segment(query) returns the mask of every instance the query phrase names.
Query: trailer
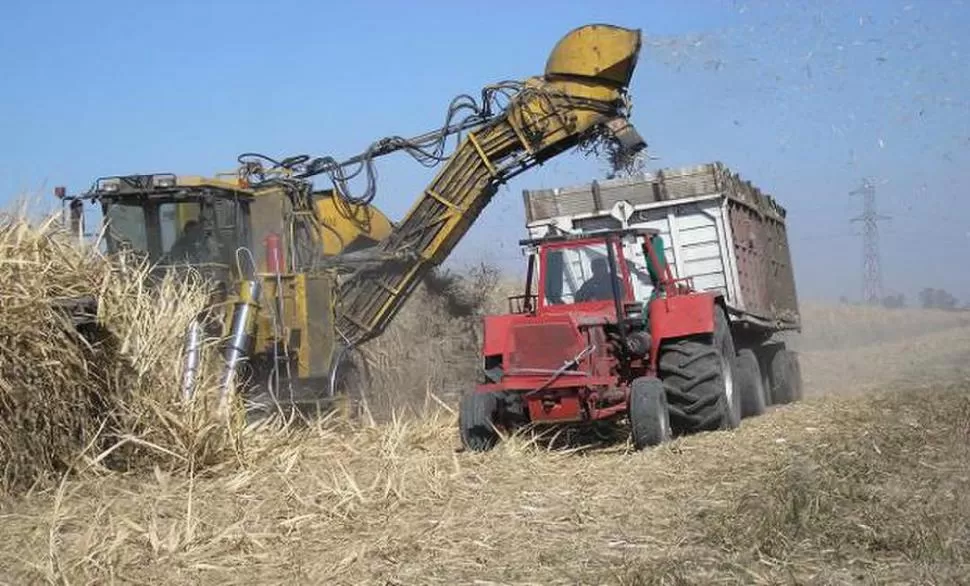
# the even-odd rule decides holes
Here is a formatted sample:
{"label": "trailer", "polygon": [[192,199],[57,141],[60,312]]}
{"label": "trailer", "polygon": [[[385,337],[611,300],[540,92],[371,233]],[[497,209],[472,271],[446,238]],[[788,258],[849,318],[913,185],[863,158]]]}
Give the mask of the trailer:
{"label": "trailer", "polygon": [[[792,402],[802,397],[801,377],[797,353],[788,348],[782,338],[785,332],[801,332],[801,318],[786,228],[786,210],[775,199],[719,162],[690,167],[663,169],[656,172],[562,188],[523,191],[528,233],[532,239],[562,234],[583,234],[606,230],[629,229],[657,230],[663,242],[663,251],[675,279],[686,281],[694,290],[714,293],[730,319],[738,370],[760,389],[742,391],[744,415],[760,414],[767,405]],[[636,299],[645,303],[655,295],[642,247],[632,246],[623,253],[633,279]],[[578,284],[591,276],[589,266],[576,266],[571,269]]]}

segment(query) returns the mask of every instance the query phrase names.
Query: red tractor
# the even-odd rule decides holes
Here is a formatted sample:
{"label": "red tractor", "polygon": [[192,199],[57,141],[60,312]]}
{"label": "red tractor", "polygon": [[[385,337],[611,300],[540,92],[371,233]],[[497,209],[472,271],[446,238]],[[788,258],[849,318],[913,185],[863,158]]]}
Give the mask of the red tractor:
{"label": "red tractor", "polygon": [[[502,432],[527,424],[583,423],[627,418],[637,450],[663,443],[676,435],[738,427],[741,418],[740,399],[735,392],[735,351],[730,326],[719,295],[695,291],[689,281],[674,279],[664,259],[662,242],[657,232],[640,228],[571,235],[559,235],[520,242],[530,250],[525,294],[509,298],[510,313],[484,318],[483,368],[485,380],[461,400],[459,423],[464,448],[481,452],[495,446]],[[643,251],[649,275],[634,274],[638,269],[624,257],[624,249]],[[632,278],[652,283],[652,293],[646,303],[635,301]],[[578,287],[579,275],[592,275]]]}

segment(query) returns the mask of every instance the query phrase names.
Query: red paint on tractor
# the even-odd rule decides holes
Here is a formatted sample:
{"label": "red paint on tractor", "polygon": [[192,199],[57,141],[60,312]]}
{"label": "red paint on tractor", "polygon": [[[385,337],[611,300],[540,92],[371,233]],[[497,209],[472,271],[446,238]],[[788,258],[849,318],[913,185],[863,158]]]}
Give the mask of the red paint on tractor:
{"label": "red paint on tractor", "polygon": [[[702,292],[685,295],[676,295],[656,300],[649,305],[648,311],[652,336],[655,341],[673,339],[693,335],[714,333],[714,316],[715,298],[713,294]],[[656,363],[660,345],[655,342],[651,349],[650,358],[652,363]]]}
{"label": "red paint on tractor", "polygon": [[714,329],[714,312],[715,298],[713,294],[704,292],[690,295],[680,295],[657,300],[649,305],[649,318],[653,330],[663,338],[674,338],[703,333],[712,333]]}
{"label": "red paint on tractor", "polygon": [[529,418],[534,422],[548,421],[563,422],[577,422],[583,420],[583,402],[578,394],[565,394],[547,398],[531,396],[527,400]]}
{"label": "red paint on tractor", "polygon": [[[636,306],[632,278],[625,260],[619,232],[592,236],[541,240],[536,251],[537,278],[535,298],[527,311],[484,317],[483,367],[491,380],[477,386],[476,392],[512,395],[520,399],[525,417],[532,423],[563,423],[608,419],[626,414],[630,383],[638,377],[655,376],[658,348],[664,340],[713,330],[714,295],[693,292],[690,283],[673,279],[669,267],[663,267],[656,286],[662,294],[643,308],[649,323],[649,348],[640,343],[640,355],[632,355],[624,336],[644,336],[642,318],[630,317],[629,308]],[[549,277],[562,278],[569,249],[607,251],[612,247],[611,275],[617,277],[617,298],[610,294],[597,300],[577,301],[557,284],[551,291]],[[657,260],[646,233],[637,232],[637,237],[643,237],[644,252]],[[556,266],[552,266],[553,255],[558,255]]]}
{"label": "red paint on tractor", "polygon": [[502,355],[506,347],[506,341],[509,330],[513,323],[521,319],[524,315],[510,314],[504,314],[502,315],[493,315],[485,316],[484,320],[483,345],[482,352],[484,356]]}

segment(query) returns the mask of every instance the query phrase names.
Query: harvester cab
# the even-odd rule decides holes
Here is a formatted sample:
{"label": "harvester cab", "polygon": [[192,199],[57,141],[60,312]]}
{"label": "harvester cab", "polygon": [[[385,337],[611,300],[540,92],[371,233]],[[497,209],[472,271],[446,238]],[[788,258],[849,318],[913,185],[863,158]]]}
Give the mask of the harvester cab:
{"label": "harvester cab", "polygon": [[[161,272],[189,266],[211,279],[228,284],[252,277],[254,272],[271,273],[304,270],[321,260],[375,246],[391,232],[392,224],[378,209],[365,204],[349,210],[338,202],[332,190],[312,191],[310,182],[294,180],[252,186],[244,165],[235,173],[218,175],[214,178],[165,174],[120,176],[98,179],[91,190],[78,196],[61,197],[70,206],[72,223],[80,222],[82,205],[86,201],[99,206],[104,222],[104,240],[109,254],[125,250],[143,255]],[[243,266],[236,253],[241,250],[252,251],[248,268]]]}
{"label": "harvester cab", "polygon": [[143,257],[156,267],[156,275],[180,266],[191,266],[205,276],[226,286],[240,278],[234,256],[236,249],[250,245],[249,217],[252,194],[231,181],[180,178],[170,174],[99,178],[92,189],[82,197],[99,206],[104,220],[104,242],[108,253],[129,252]]}
{"label": "harvester cab", "polygon": [[[525,293],[509,297],[509,314],[485,317],[482,357],[483,381],[463,398],[460,413],[461,436],[466,449],[489,450],[500,439],[500,432],[527,425],[595,422],[627,418],[637,450],[667,441],[693,417],[683,404],[670,405],[661,377],[660,362],[676,356],[684,342],[702,344],[716,358],[712,374],[722,389],[717,397],[688,397],[687,405],[701,399],[716,403],[718,426],[731,421],[729,402],[720,397],[730,395],[730,360],[720,360],[716,341],[718,297],[713,293],[695,291],[689,281],[674,279],[665,259],[662,239],[656,230],[637,228],[557,235],[522,241],[528,255]],[[638,301],[634,294],[634,279],[647,280],[653,291],[646,300]],[[647,272],[643,275],[627,257],[629,251],[641,252],[646,260]]]}
{"label": "harvester cab", "polygon": [[[378,209],[366,204],[351,208],[339,202],[332,190],[313,192],[310,182],[286,178],[254,186],[248,173],[268,171],[248,164],[231,174],[203,177],[168,174],[118,176],[98,179],[89,191],[73,196],[60,195],[74,232],[83,234],[83,204],[99,207],[103,221],[103,244],[109,254],[125,252],[148,262],[153,280],[173,272],[183,278],[192,272],[210,285],[211,302],[187,334],[187,362],[203,337],[222,339],[227,366],[222,384],[224,399],[237,380],[247,379],[249,409],[262,413],[283,402],[312,410],[323,397],[332,396],[337,382],[337,366],[346,349],[327,331],[335,322],[335,293],[340,273],[353,266],[353,255],[365,253],[389,235],[393,225]],[[186,379],[182,393],[190,397],[196,381]],[[194,365],[186,363],[186,372],[194,372]]]}

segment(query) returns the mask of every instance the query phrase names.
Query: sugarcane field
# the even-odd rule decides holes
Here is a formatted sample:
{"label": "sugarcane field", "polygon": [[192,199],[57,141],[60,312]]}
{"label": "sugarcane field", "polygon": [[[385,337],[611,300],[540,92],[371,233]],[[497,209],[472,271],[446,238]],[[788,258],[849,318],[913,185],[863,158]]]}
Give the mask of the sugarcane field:
{"label": "sugarcane field", "polygon": [[650,2],[464,6],[436,3],[331,6],[287,1],[272,7],[216,4],[13,4],[0,43],[0,290],[0,584],[338,584],[411,585],[964,584],[970,581],[970,276],[970,199],[962,197],[970,163],[970,69],[965,65],[970,6],[961,1],[789,2],[718,0],[703,6]]}

